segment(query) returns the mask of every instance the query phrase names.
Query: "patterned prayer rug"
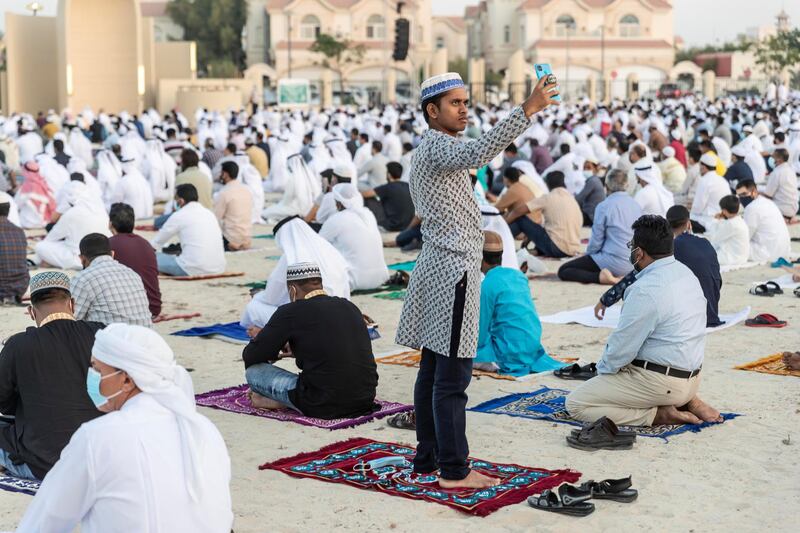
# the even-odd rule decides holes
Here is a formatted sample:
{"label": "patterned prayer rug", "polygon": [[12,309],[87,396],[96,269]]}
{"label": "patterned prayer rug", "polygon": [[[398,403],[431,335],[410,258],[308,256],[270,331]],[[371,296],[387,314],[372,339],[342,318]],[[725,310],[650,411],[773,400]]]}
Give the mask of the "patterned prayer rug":
{"label": "patterned prayer rug", "polygon": [[353,427],[397,413],[412,411],[414,406],[375,399],[380,408],[373,413],[354,418],[336,419],[330,420],[308,417],[290,409],[278,410],[267,410],[253,407],[246,395],[250,387],[243,385],[216,390],[196,395],[196,404],[203,406],[233,412],[300,424],[332,430]]}
{"label": "patterned prayer rug", "polygon": [[[293,477],[317,479],[323,481],[346,484],[358,488],[406,498],[437,503],[477,516],[486,516],[503,507],[524,501],[528,497],[566,482],[571,483],[579,480],[581,473],[571,470],[548,470],[511,464],[494,463],[471,458],[471,468],[479,472],[503,480],[500,485],[486,489],[454,489],[450,490],[439,488],[436,475],[413,474],[411,464],[415,451],[413,447],[361,438],[355,438],[327,446],[315,452],[305,453],[262,465],[260,469],[278,470]],[[386,456],[400,456],[405,458],[405,464],[398,466],[388,466],[366,471],[356,466]]]}
{"label": "patterned prayer rug", "polygon": [[389,269],[394,270],[411,271],[415,268],[416,260],[401,262],[387,265]]}
{"label": "patterned prayer rug", "polygon": [[[379,363],[397,365],[418,368],[421,360],[421,352],[417,350],[408,350],[375,359]],[[473,369],[471,374],[475,377],[488,377],[493,379],[513,381],[526,381],[537,374],[518,377],[475,369]],[[577,358],[555,358],[566,363],[572,363],[577,361]]]}
{"label": "patterned prayer rug", "polygon": [[[559,389],[551,389],[547,387],[543,387],[535,392],[514,394],[491,400],[468,409],[470,411],[494,414],[500,414],[539,420],[545,420],[558,423],[582,426],[582,422],[577,421],[570,417],[565,408],[565,400],[570,391]],[[703,423],[698,425],[687,424],[677,425],[637,426],[620,426],[620,429],[633,432],[642,437],[657,437],[666,440],[672,436],[687,432],[698,432],[707,427],[719,423]],[[732,413],[722,413],[724,421],[732,419],[740,415]]]}
{"label": "patterned prayer rug", "polygon": [[791,370],[782,362],[782,353],[771,355],[743,365],[735,366],[734,369],[744,370],[779,375],[800,377],[800,370]]}
{"label": "patterned prayer rug", "polygon": [[35,495],[40,486],[40,481],[35,481],[22,479],[10,476],[5,473],[0,473],[0,490],[3,490],[11,492],[17,492],[31,495]]}
{"label": "patterned prayer rug", "polygon": [[391,300],[404,300],[406,296],[407,291],[405,290],[394,291],[385,293],[374,294],[373,297],[382,299]]}

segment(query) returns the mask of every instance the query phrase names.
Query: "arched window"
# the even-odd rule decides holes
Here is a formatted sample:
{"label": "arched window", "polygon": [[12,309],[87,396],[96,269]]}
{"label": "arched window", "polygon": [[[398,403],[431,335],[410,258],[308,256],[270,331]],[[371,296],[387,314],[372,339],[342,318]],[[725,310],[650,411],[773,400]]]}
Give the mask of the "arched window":
{"label": "arched window", "polygon": [[511,29],[509,25],[505,25],[504,28],[504,43],[506,44],[510,43],[511,39]]}
{"label": "arched window", "polygon": [[555,28],[556,30],[556,36],[563,37],[569,35],[574,35],[576,26],[575,20],[572,16],[564,14],[566,15],[560,15],[556,20]]}
{"label": "arched window", "polygon": [[442,36],[437,36],[436,39],[436,49],[440,49],[445,47],[445,38]]}
{"label": "arched window", "polygon": [[374,40],[384,40],[386,37],[386,27],[384,19],[382,16],[375,14],[369,17],[367,21],[367,39]]}
{"label": "arched window", "polygon": [[315,15],[307,15],[302,18],[300,25],[300,38],[303,40],[316,40],[320,34],[321,30],[320,20]]}
{"label": "arched window", "polygon": [[640,34],[640,23],[638,18],[635,15],[629,14],[621,17],[619,24],[621,37],[638,37]]}

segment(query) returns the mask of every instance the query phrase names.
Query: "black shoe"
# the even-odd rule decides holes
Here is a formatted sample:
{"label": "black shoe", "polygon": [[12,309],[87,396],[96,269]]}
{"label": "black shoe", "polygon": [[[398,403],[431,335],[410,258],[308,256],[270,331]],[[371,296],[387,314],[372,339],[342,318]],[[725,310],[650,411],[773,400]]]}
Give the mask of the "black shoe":
{"label": "black shoe", "polygon": [[401,247],[401,251],[405,252],[409,252],[417,250],[420,250],[422,247],[422,241],[418,239],[414,238],[410,243],[403,247]]}

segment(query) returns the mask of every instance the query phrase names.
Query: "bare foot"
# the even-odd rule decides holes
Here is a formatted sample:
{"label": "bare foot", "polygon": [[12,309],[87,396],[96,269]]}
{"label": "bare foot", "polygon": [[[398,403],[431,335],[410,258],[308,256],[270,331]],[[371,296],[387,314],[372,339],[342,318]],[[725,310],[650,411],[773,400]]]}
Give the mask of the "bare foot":
{"label": "bare foot", "polygon": [[706,422],[721,422],[722,418],[719,411],[701,400],[697,395],[684,406],[686,410]]}
{"label": "bare foot", "polygon": [[439,483],[440,487],[445,489],[466,488],[480,489],[487,488],[500,484],[500,479],[489,477],[472,470],[463,480],[448,480],[439,478]]}
{"label": "bare foot", "polygon": [[285,406],[279,402],[265,397],[258,394],[250,390],[248,393],[248,397],[250,401],[252,406],[256,408],[272,410],[276,410],[285,408]]}
{"label": "bare foot", "polygon": [[652,425],[672,424],[698,424],[702,423],[702,420],[689,411],[680,411],[674,406],[659,406]]}
{"label": "bare foot", "polygon": [[599,280],[600,284],[607,285],[613,285],[619,282],[620,278],[616,277],[607,269],[602,269],[599,274]]}
{"label": "bare foot", "polygon": [[794,352],[796,353],[788,352],[784,352],[782,360],[787,367],[792,370],[800,370],[800,352]]}

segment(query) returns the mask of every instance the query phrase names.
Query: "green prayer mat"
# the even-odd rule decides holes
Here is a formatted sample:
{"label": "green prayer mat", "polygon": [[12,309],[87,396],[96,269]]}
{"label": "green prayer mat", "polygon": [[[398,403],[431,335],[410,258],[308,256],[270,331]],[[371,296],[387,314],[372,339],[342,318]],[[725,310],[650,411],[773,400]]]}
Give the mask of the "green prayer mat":
{"label": "green prayer mat", "polygon": [[265,258],[268,260],[273,260],[277,261],[280,260],[281,256],[279,255],[272,255]]}
{"label": "green prayer mat", "polygon": [[251,283],[246,283],[239,285],[242,287],[246,287],[252,289],[265,289],[266,287],[266,282],[249,282]]}
{"label": "green prayer mat", "polygon": [[402,285],[387,284],[377,288],[371,289],[357,290],[351,291],[351,295],[369,295],[391,291],[398,291],[402,290],[406,286]]}
{"label": "green prayer mat", "polygon": [[275,238],[273,234],[265,234],[261,235],[256,235],[251,238],[258,239],[273,239]]}
{"label": "green prayer mat", "polygon": [[390,292],[384,293],[374,294],[373,296],[376,298],[391,300],[404,300],[407,290],[401,290],[399,291]]}
{"label": "green prayer mat", "polygon": [[394,270],[412,271],[415,268],[416,260],[411,260],[413,261],[401,262],[388,265],[388,268]]}

